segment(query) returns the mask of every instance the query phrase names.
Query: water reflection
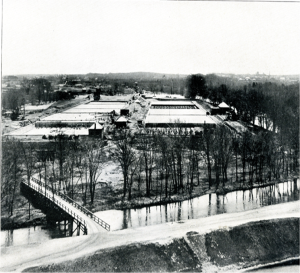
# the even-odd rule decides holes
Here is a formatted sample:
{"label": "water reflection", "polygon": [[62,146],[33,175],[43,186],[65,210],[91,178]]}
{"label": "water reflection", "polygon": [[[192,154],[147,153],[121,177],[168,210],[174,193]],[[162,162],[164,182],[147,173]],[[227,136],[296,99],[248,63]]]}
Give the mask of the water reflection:
{"label": "water reflection", "polygon": [[[113,210],[103,211],[94,213],[99,217],[110,224],[111,230],[115,230],[159,224],[168,222],[181,221],[200,218],[218,214],[244,211],[279,203],[283,203],[292,201],[299,200],[299,179],[295,182],[287,182],[278,184],[274,186],[268,186],[261,188],[243,191],[237,191],[229,193],[225,195],[209,194],[181,202],[163,205],[147,207],[139,209],[117,210]],[[48,227],[39,226],[14,230],[1,231],[1,249],[10,246],[25,245],[39,243],[55,238],[61,238],[67,236],[62,222],[58,227]]]}
{"label": "water reflection", "polygon": [[95,214],[111,225],[111,230],[116,230],[128,228],[153,225],[162,223],[179,221],[200,218],[218,214],[238,212],[254,209],[269,205],[299,200],[299,179],[296,183],[290,181],[260,188],[257,188],[249,190],[232,192],[225,195],[209,194],[181,202],[164,205],[154,206],[137,209],[130,209],[121,211],[115,210],[98,212]]}
{"label": "water reflection", "polygon": [[68,236],[67,231],[68,230],[64,230],[64,226],[61,222],[58,226],[39,226],[8,230],[1,231],[1,248],[4,248],[12,246],[17,246],[33,244],[41,243],[48,240],[58,238],[63,238]]}
{"label": "water reflection", "polygon": [[42,226],[38,226],[34,227],[24,228],[13,230],[9,230],[1,231],[1,248],[4,247],[20,245],[26,245],[30,244],[39,243],[51,239],[51,237],[49,231],[42,229]]}

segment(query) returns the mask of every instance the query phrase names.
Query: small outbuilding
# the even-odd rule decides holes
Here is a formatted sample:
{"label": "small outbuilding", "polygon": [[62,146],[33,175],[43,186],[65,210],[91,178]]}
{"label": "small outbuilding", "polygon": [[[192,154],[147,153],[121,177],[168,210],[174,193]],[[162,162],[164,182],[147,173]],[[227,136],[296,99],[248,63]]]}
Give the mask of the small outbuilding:
{"label": "small outbuilding", "polygon": [[213,106],[211,106],[210,109],[210,114],[213,115],[218,115],[220,111],[219,107]]}
{"label": "small outbuilding", "polygon": [[138,126],[141,127],[143,126],[143,120],[138,120],[137,123],[138,121]]}
{"label": "small outbuilding", "polygon": [[95,123],[90,127],[88,131],[89,131],[89,136],[100,137],[102,137],[103,133],[103,126],[101,125],[97,122]]}
{"label": "small outbuilding", "polygon": [[225,114],[230,111],[230,107],[224,102],[223,102],[218,105],[219,109],[219,113],[220,115]]}
{"label": "small outbuilding", "polygon": [[118,118],[115,122],[116,127],[118,128],[122,128],[126,127],[127,123],[127,119],[123,116],[122,116]]}

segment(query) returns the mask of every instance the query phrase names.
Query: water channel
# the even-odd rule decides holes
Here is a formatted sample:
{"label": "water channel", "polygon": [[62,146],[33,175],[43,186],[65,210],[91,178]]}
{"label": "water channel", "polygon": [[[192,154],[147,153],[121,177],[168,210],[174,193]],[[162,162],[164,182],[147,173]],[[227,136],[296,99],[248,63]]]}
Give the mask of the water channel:
{"label": "water channel", "polygon": [[293,272],[297,272],[299,273],[300,265],[300,260],[298,259],[292,259],[294,260],[285,261],[268,265],[266,267],[266,265],[259,267],[255,269],[246,270],[245,272],[254,272],[259,273],[276,272],[281,273],[286,272],[284,273]]}
{"label": "water channel", "polygon": [[253,272],[260,273],[299,273],[300,267],[299,269],[299,265],[281,265],[283,266],[279,266],[268,268],[264,268],[253,271]]}
{"label": "water channel", "polygon": [[[217,214],[238,212],[250,210],[270,205],[289,202],[299,200],[299,196],[300,180],[298,179],[296,184],[292,181],[277,184],[276,186],[268,186],[260,188],[256,188],[251,190],[230,192],[225,195],[209,194],[189,200],[163,205],[146,207],[138,209],[112,210],[96,212],[96,215],[111,225],[111,230],[117,230],[135,227],[147,226],[170,222],[184,221],[190,219],[194,219],[211,216]],[[64,233],[56,229],[52,229],[42,226],[33,227],[11,230],[1,231],[1,248],[24,245],[28,245],[38,243],[56,238],[64,237]]]}

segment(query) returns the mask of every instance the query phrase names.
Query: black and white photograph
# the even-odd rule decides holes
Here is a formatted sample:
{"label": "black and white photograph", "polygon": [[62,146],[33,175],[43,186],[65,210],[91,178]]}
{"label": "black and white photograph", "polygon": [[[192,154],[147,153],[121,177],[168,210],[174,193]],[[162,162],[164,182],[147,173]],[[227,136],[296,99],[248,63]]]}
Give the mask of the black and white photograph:
{"label": "black and white photograph", "polygon": [[262,272],[299,272],[300,183],[299,162],[300,1],[249,1],[69,0],[1,0],[1,237],[0,272]]}

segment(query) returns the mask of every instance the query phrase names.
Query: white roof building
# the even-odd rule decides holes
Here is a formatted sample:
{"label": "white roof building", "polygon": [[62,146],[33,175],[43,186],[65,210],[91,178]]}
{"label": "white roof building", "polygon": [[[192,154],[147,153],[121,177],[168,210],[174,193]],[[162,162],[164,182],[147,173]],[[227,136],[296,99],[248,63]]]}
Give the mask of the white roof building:
{"label": "white roof building", "polygon": [[221,108],[231,108],[224,102],[223,102],[219,104],[218,107]]}

